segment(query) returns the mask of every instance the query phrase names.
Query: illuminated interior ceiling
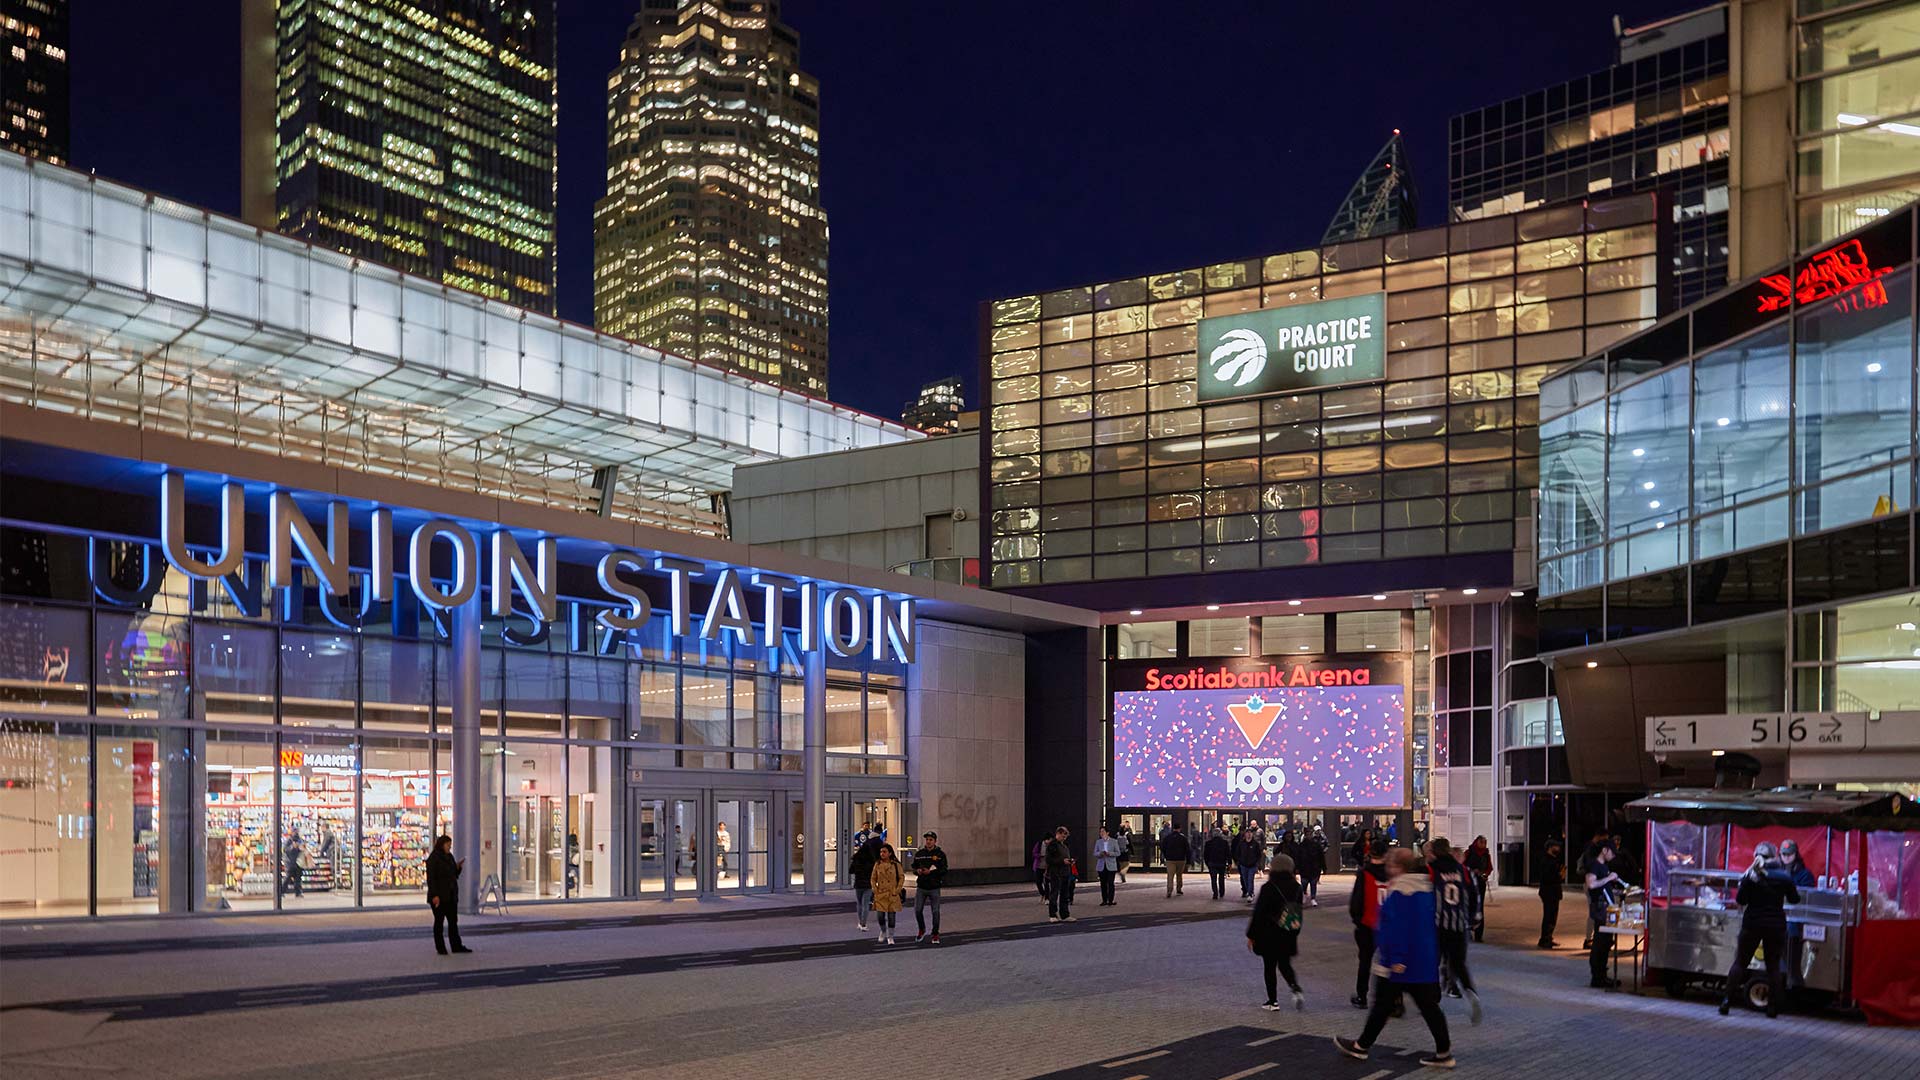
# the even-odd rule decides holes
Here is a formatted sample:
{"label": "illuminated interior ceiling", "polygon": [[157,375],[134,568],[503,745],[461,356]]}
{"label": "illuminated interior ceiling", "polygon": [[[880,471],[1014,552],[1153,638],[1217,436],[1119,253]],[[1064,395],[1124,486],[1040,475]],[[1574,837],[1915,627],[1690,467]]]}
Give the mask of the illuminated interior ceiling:
{"label": "illuminated interior ceiling", "polygon": [[737,464],[892,443],[920,436],[902,425],[291,240],[139,191],[14,155],[0,155],[0,399],[338,465],[578,509],[593,505],[595,470],[618,466],[617,503],[704,511],[710,494],[727,490]]}

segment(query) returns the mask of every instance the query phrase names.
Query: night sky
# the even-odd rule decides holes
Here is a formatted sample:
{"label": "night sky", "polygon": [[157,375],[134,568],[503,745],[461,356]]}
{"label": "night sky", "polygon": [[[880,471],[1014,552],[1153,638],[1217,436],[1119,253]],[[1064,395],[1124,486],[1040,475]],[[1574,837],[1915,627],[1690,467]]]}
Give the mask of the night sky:
{"label": "night sky", "polygon": [[[1427,225],[1444,220],[1447,120],[1453,114],[1610,65],[1612,13],[1639,24],[1702,6],[1704,0],[1619,0],[1582,11],[1558,2],[1193,3],[1028,0],[937,4],[787,0],[783,14],[802,36],[802,65],[822,80],[824,193],[831,227],[831,397],[892,418],[923,381],[960,372],[976,401],[977,307],[985,299],[1314,245],[1350,182],[1396,126],[1405,132]],[[238,0],[196,0],[195,32],[156,26],[149,3],[84,0],[73,5],[73,164],[229,215],[239,211]],[[560,0],[560,315],[591,325],[592,203],[604,193],[604,86],[635,6],[627,0]]]}

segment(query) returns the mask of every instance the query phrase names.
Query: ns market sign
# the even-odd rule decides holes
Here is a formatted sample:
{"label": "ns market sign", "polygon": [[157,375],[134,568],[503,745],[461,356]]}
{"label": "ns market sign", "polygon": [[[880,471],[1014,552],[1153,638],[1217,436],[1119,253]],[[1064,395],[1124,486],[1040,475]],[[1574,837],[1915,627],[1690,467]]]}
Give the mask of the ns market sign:
{"label": "ns market sign", "polygon": [[1312,390],[1384,379],[1386,321],[1383,292],[1203,319],[1197,325],[1199,401],[1212,402],[1291,391]]}

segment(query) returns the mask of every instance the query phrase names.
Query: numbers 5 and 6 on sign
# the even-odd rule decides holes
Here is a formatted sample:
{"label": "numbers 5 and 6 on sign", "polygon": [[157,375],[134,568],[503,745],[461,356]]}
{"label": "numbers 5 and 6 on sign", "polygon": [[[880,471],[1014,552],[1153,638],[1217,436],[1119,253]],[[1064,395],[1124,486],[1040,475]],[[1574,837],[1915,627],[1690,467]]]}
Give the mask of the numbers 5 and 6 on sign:
{"label": "numbers 5 and 6 on sign", "polygon": [[1714,714],[1648,717],[1646,721],[1646,750],[1657,753],[1723,750],[1789,749],[1804,750],[1864,750],[1868,714],[1857,712]]}

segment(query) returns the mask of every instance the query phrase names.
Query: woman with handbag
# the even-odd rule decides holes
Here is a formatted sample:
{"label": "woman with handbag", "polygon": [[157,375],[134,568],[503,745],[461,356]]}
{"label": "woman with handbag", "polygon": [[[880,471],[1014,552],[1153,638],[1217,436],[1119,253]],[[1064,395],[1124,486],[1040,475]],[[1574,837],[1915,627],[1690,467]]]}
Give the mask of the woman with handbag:
{"label": "woman with handbag", "polygon": [[1298,938],[1302,923],[1301,887],[1294,873],[1293,859],[1283,853],[1272,856],[1267,879],[1260,890],[1246,933],[1248,950],[1262,958],[1267,995],[1262,1007],[1268,1011],[1278,1011],[1276,972],[1287,981],[1296,1010],[1304,1010],[1304,997],[1292,965],[1292,959],[1298,950]]}
{"label": "woman with handbag", "polygon": [[879,923],[879,945],[891,945],[895,943],[894,934],[897,915],[903,908],[905,878],[903,868],[890,844],[879,842],[876,855],[869,877],[872,893],[872,907]]}

